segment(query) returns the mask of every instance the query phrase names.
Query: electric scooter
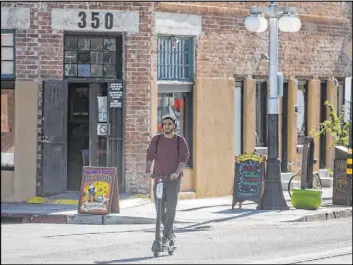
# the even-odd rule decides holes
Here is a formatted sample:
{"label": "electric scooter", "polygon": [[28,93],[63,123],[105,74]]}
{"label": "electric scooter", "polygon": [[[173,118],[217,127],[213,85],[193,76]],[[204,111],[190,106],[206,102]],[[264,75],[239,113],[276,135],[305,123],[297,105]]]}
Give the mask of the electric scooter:
{"label": "electric scooter", "polygon": [[155,239],[152,246],[152,252],[154,253],[154,257],[158,257],[161,252],[168,252],[169,255],[173,255],[176,248],[175,243],[175,239],[169,241],[169,245],[167,246],[163,246],[162,244],[161,231],[160,233],[161,227],[161,213],[162,209],[163,187],[163,178],[157,178],[156,176],[155,180],[157,183],[156,189],[157,211],[156,228],[155,235]]}

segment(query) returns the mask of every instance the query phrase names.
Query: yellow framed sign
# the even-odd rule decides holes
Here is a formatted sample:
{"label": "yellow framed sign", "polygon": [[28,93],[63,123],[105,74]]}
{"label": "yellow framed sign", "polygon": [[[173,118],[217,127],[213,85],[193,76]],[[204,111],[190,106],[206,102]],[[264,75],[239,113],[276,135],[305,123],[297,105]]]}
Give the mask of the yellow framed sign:
{"label": "yellow framed sign", "polygon": [[110,213],[113,199],[113,196],[116,197],[115,190],[117,178],[117,169],[108,167],[83,167],[81,184],[79,205],[78,208],[78,212],[82,214],[98,214],[105,215]]}

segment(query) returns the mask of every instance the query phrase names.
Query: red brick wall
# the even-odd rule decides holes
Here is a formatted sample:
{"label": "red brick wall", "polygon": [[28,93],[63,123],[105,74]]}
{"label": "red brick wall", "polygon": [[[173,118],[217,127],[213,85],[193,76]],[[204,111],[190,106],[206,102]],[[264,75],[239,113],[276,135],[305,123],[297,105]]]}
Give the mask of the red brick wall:
{"label": "red brick wall", "polygon": [[137,192],[146,192],[150,189],[147,181],[143,178],[141,173],[145,172],[146,150],[151,136],[150,131],[151,101],[150,102],[151,84],[152,77],[151,68],[152,37],[151,28],[153,17],[153,3],[143,2],[139,3],[133,2],[131,10],[139,10],[140,14],[139,18],[140,22],[139,34],[127,35],[125,39],[126,44],[124,53],[125,57],[125,80],[127,88],[126,92],[125,115],[125,171],[127,189]]}
{"label": "red brick wall", "polygon": [[[259,65],[261,53],[268,53],[268,30],[262,33],[249,33],[244,26],[244,19],[249,13],[249,6],[265,6],[269,3],[230,2],[226,3],[203,3],[191,2],[189,3],[158,3],[157,11],[197,14],[202,16],[202,34],[197,42],[196,73],[196,78],[207,77],[220,77],[231,78],[235,75],[245,75],[266,76],[268,72],[267,63],[263,62]],[[315,75],[325,78],[334,75],[340,77],[351,75],[351,63],[344,59],[341,52],[344,45],[352,38],[350,22],[351,12],[345,12],[350,8],[348,3],[342,4],[338,2],[317,3],[313,2],[308,3],[303,2],[299,3],[290,3],[290,5],[296,6],[302,21],[302,27],[299,33],[279,33],[279,69],[287,76],[292,75],[309,78]],[[337,63],[342,59],[344,63]]]}
{"label": "red brick wall", "polygon": [[123,73],[125,84],[125,106],[124,129],[125,158],[124,165],[126,174],[126,191],[144,192],[148,191],[149,186],[140,173],[145,171],[145,155],[150,136],[150,87],[152,75],[151,70],[151,28],[153,17],[153,3],[121,2],[92,2],[88,4],[84,2],[44,2],[38,3],[2,2],[1,7],[29,7],[31,11],[31,24],[29,30],[16,30],[16,81],[39,81],[47,79],[63,79],[63,41],[64,35],[63,31],[51,30],[51,8],[107,9],[136,11],[140,11],[140,32],[136,34],[124,34],[124,52]]}

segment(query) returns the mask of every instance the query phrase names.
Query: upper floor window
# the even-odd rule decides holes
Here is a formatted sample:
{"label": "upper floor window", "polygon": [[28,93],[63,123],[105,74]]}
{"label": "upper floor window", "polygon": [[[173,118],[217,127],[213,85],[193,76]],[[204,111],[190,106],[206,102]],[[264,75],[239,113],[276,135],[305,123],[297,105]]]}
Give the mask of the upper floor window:
{"label": "upper floor window", "polygon": [[15,76],[15,46],[14,31],[10,30],[2,30],[1,33],[1,78],[14,78]]}
{"label": "upper floor window", "polygon": [[158,80],[166,80],[189,81],[193,81],[193,40],[190,38],[183,38],[171,36],[169,37],[158,37],[158,70],[157,72]]}
{"label": "upper floor window", "polygon": [[104,37],[98,36],[65,36],[64,53],[64,72],[66,77],[83,77],[106,78],[117,78],[118,72],[117,66],[118,66],[117,62],[120,60],[117,42],[118,38],[108,36]]}

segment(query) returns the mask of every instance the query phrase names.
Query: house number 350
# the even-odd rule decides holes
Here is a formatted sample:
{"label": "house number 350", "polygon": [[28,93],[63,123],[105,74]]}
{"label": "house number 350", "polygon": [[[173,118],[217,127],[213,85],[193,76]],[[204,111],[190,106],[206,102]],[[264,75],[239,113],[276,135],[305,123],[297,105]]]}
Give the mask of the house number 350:
{"label": "house number 350", "polygon": [[[90,21],[91,26],[93,29],[97,29],[100,27],[100,23],[99,12],[92,12],[91,15]],[[107,29],[112,29],[113,27],[113,14],[108,12],[104,16],[104,27]],[[89,18],[87,20],[87,15],[86,12],[82,11],[78,13],[80,20],[78,23],[78,27],[81,28],[86,28],[87,26],[87,21]]]}

